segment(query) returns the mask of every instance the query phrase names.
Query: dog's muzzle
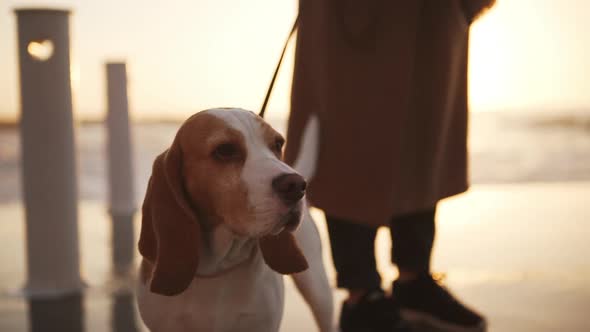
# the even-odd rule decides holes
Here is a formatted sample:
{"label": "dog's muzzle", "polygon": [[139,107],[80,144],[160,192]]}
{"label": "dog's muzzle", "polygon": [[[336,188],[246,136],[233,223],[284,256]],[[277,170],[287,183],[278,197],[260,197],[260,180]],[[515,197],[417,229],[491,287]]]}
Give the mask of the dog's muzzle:
{"label": "dog's muzzle", "polygon": [[296,173],[284,173],[272,179],[272,187],[274,191],[285,205],[289,206],[293,206],[297,203],[304,197],[307,184],[303,177]]}

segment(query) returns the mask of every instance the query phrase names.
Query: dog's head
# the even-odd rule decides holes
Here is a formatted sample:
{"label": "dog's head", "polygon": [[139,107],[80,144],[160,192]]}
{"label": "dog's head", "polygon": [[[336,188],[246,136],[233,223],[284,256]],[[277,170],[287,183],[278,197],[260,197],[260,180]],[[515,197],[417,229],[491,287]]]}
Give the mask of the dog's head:
{"label": "dog's head", "polygon": [[165,295],[175,295],[186,289],[194,276],[198,265],[200,244],[202,232],[223,225],[240,237],[258,238],[265,262],[273,269],[284,274],[300,272],[307,268],[307,263],[299,249],[292,234],[299,224],[304,206],[305,180],[281,160],[284,138],[254,113],[238,109],[214,109],[198,113],[186,120],[179,130],[170,148],[156,158],[142,209],[143,216],[139,247],[141,254],[153,264],[150,291]]}

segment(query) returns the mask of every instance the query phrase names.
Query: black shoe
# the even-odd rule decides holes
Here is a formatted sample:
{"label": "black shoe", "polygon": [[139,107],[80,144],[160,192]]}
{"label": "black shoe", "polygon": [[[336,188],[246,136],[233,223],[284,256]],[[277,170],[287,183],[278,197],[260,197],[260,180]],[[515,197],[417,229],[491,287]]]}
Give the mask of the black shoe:
{"label": "black shoe", "polygon": [[486,332],[486,320],[479,314],[459,302],[446,288],[442,286],[429,274],[425,274],[414,280],[402,282],[396,281],[393,283],[392,296],[400,308],[400,314],[406,320],[415,323],[421,323],[426,324],[441,331],[456,332]]}
{"label": "black shoe", "polygon": [[340,326],[341,332],[412,332],[408,324],[401,320],[398,308],[394,305],[391,299],[387,298],[382,289],[377,289],[366,293],[357,303],[353,304],[343,303],[340,318]]}

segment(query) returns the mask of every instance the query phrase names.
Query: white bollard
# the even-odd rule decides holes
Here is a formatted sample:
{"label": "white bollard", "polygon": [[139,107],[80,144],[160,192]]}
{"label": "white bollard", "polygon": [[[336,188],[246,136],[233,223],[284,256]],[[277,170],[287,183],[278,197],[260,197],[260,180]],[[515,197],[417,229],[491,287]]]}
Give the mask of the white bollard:
{"label": "white bollard", "polygon": [[21,9],[16,11],[18,30],[18,47],[20,71],[21,111],[20,124],[21,142],[22,178],[26,219],[27,278],[25,294],[33,297],[61,295],[79,291],[85,286],[80,276],[78,235],[77,184],[70,75],[69,10]]}
{"label": "white bollard", "polygon": [[132,156],[132,150],[129,121],[127,87],[126,67],[125,63],[106,63],[108,109],[107,114],[107,137],[109,185],[109,210],[112,217],[112,256],[115,275],[125,275],[130,272],[133,266],[133,261],[135,246],[133,218],[136,208],[134,193],[134,182]]}

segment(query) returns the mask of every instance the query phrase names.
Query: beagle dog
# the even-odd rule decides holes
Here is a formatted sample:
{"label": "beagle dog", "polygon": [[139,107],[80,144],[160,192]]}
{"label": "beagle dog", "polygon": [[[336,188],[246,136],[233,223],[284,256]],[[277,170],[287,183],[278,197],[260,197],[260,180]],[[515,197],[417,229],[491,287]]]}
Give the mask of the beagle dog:
{"label": "beagle dog", "polygon": [[[256,114],[240,109],[211,109],[194,114],[182,124],[170,148],[156,158],[142,208],[142,220],[139,247],[142,258],[137,298],[140,314],[147,327],[153,332],[200,331],[246,331],[251,332],[279,331],[284,304],[283,274],[289,274],[310,308],[320,332],[332,331],[333,306],[331,289],[324,268],[319,234],[306,206],[304,197],[306,185],[304,178],[281,160],[284,138]],[[313,163],[316,152],[312,145],[312,152],[297,162],[311,177],[314,167],[302,165]],[[311,135],[318,135],[316,128]]]}

